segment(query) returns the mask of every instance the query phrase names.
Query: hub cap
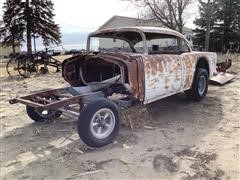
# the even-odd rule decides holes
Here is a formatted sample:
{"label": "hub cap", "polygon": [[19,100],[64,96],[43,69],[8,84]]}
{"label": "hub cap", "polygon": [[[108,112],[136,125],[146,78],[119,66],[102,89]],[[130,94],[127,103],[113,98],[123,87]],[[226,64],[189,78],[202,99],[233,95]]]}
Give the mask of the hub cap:
{"label": "hub cap", "polygon": [[205,91],[207,85],[207,81],[205,77],[206,76],[201,76],[198,83],[198,91],[200,95],[203,95]]}
{"label": "hub cap", "polygon": [[109,136],[112,132],[114,128],[115,124],[115,116],[111,109],[105,108],[101,108],[103,109],[98,110],[93,116],[90,123],[90,128],[91,132],[95,138],[99,139],[103,139]]}

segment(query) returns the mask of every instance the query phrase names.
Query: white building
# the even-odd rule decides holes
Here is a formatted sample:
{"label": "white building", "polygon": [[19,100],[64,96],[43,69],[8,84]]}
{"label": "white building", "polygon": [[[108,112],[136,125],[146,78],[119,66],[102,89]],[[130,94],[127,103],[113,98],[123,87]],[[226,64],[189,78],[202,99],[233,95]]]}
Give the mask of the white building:
{"label": "white building", "polygon": [[[139,26],[158,27],[164,27],[160,22],[153,20],[145,20],[136,18],[119,16],[114,16],[111,18],[101,26],[98,30],[102,30],[104,29],[121,27],[134,26]],[[99,39],[99,47],[104,48],[110,48],[112,47],[121,45],[122,46],[123,42],[120,40],[115,40],[113,41],[112,39],[102,38],[103,39]],[[191,29],[184,27],[183,30],[183,34],[189,42],[190,46],[192,46],[192,38],[193,34]],[[170,43],[168,42],[161,42],[164,43]]]}

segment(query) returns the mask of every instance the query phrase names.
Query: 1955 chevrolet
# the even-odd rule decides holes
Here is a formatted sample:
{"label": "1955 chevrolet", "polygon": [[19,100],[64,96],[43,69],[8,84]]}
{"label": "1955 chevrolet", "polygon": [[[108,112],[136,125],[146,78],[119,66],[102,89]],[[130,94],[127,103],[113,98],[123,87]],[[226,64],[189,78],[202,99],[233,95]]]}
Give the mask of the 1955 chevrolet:
{"label": "1955 chevrolet", "polygon": [[59,89],[53,89],[37,92],[27,96],[17,98],[10,100],[10,104],[19,102],[26,105],[27,113],[31,119],[38,122],[42,122],[65,115],[73,118],[78,117],[78,132],[81,139],[88,145],[92,147],[100,147],[110,143],[115,138],[119,131],[120,123],[119,107],[126,108],[138,103],[146,104],[184,91],[188,96],[194,100],[199,101],[206,96],[208,89],[208,81],[216,72],[216,65],[217,57],[215,53],[205,52],[196,52],[192,50],[184,36],[177,32],[169,29],[152,27],[124,27],[118,28],[102,30],[91,33],[88,37],[86,54],[75,56],[65,60],[62,65],[62,76],[71,86]]}

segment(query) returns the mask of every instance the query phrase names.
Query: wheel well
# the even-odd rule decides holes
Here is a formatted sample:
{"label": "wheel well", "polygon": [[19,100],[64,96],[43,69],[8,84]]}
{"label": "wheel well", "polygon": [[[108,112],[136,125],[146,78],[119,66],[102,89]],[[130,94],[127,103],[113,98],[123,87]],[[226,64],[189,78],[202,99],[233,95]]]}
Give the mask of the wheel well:
{"label": "wheel well", "polygon": [[207,70],[207,71],[209,75],[209,66],[208,61],[204,58],[200,58],[197,63],[196,68],[197,69],[198,68],[202,68]]}

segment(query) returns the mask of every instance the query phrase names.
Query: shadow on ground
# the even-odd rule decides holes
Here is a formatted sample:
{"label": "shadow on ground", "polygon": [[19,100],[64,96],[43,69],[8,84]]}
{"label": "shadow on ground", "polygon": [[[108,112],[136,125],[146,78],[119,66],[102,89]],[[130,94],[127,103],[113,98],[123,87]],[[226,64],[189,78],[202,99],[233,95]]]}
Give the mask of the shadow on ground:
{"label": "shadow on ground", "polygon": [[[5,133],[1,140],[3,143],[3,154],[5,154],[2,160],[4,165],[3,170],[3,179],[16,178],[24,179],[37,177],[58,178],[62,177],[69,173],[89,171],[103,168],[113,161],[123,156],[123,155],[136,164],[140,163],[144,166],[153,161],[156,161],[156,157],[169,156],[184,149],[192,147],[211,131],[222,120],[222,105],[220,99],[214,96],[209,96],[200,102],[193,102],[186,98],[182,93],[151,104],[147,106],[147,111],[149,119],[147,125],[151,129],[146,129],[142,127],[132,130],[126,127],[122,127],[116,141],[105,147],[98,149],[92,149],[83,144],[76,133],[76,122],[66,122],[71,119],[61,118],[54,122],[41,124],[37,123],[32,123]],[[30,121],[26,114],[17,120]],[[18,117],[13,117],[9,120],[14,121]],[[154,164],[151,168],[156,170]],[[109,166],[107,171],[112,171]],[[126,153],[128,146],[130,150]],[[132,168],[138,168],[133,166]]]}

